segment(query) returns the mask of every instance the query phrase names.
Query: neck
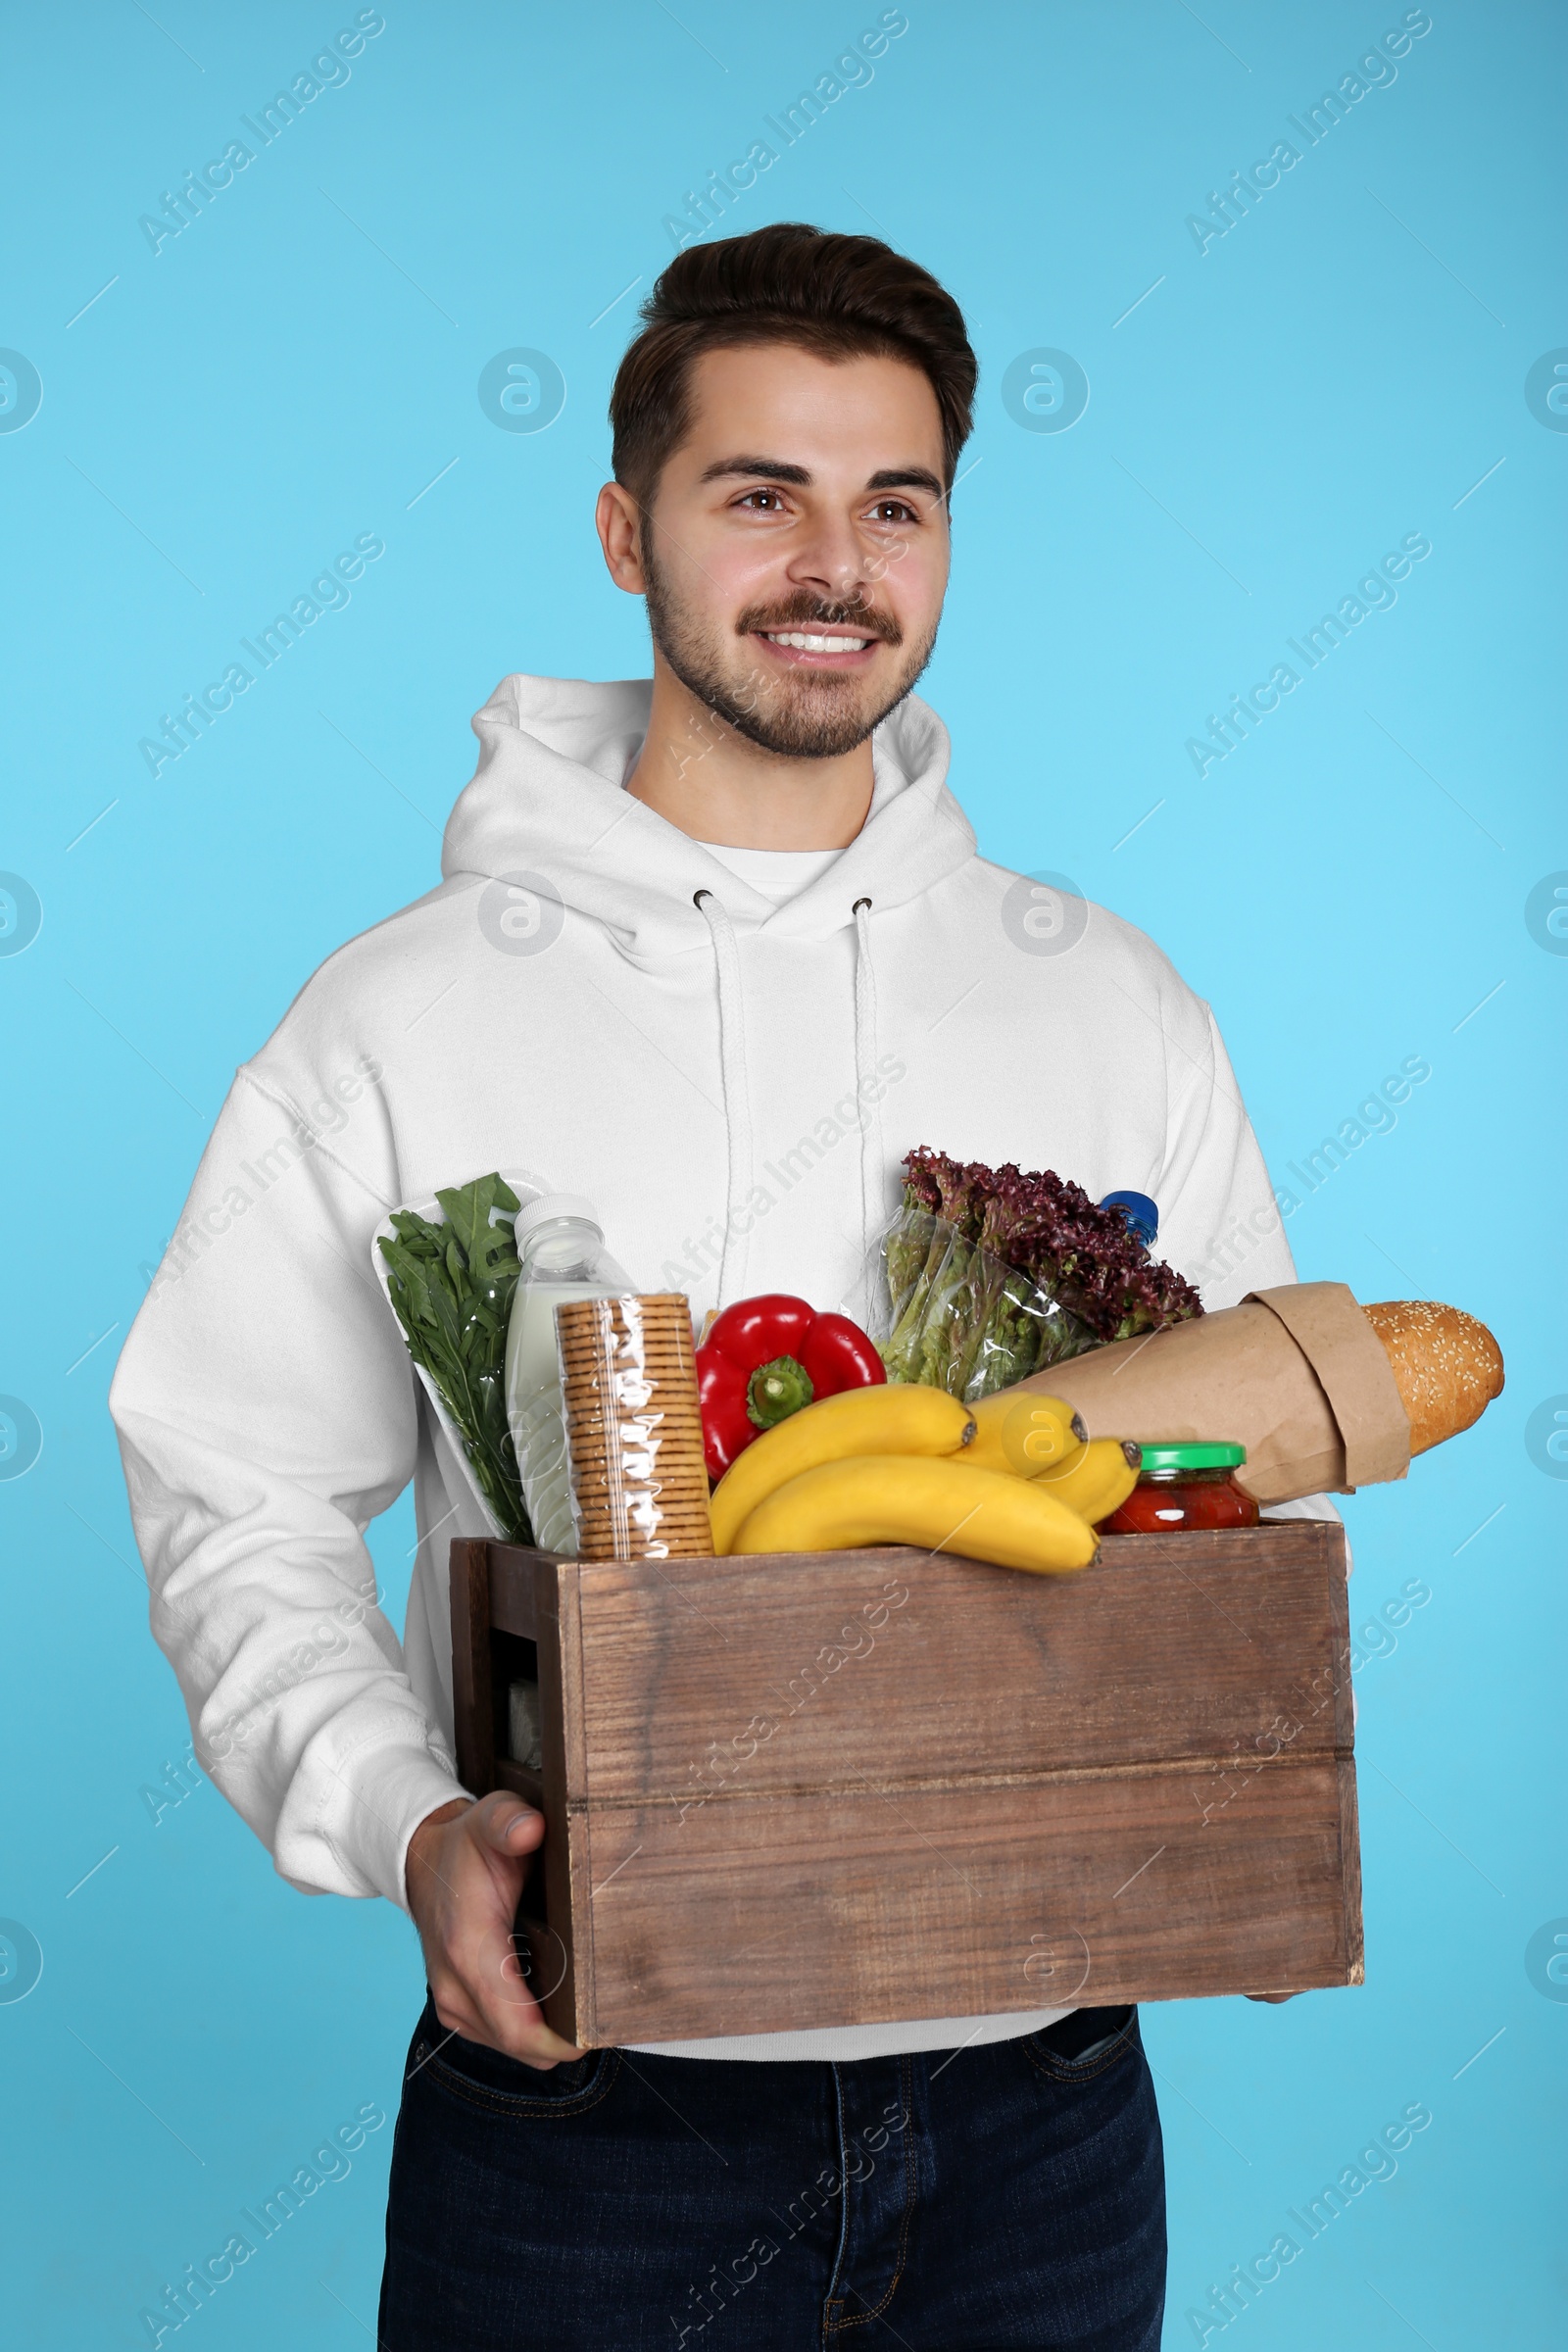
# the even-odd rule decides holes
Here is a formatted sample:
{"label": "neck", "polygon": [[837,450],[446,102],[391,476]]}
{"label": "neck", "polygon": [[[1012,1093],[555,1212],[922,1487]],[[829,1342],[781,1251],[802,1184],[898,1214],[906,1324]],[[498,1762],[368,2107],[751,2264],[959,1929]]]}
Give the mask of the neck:
{"label": "neck", "polygon": [[869,738],[842,756],[825,759],[789,758],[754,745],[704,705],[675,676],[656,647],[653,697],[647,737],[625,789],[690,837],[725,846],[776,850],[841,849],[858,837],[869,808],[874,778]]}

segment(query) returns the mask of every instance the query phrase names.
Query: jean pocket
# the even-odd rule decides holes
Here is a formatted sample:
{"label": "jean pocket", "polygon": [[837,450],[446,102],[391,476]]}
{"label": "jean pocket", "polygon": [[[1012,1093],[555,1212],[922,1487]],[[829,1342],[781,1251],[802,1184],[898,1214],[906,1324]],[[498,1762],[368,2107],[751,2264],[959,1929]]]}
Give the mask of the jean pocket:
{"label": "jean pocket", "polygon": [[494,2049],[423,2023],[411,2051],[405,2090],[413,2089],[418,2081],[496,2116],[515,2118],[568,2118],[596,2105],[608,2094],[619,2070],[620,2051],[611,2046],[588,2050],[579,2060],[564,2062],[549,2070],[536,2070]]}
{"label": "jean pocket", "polygon": [[1137,2009],[1134,2005],[1120,2031],[1089,2046],[1076,2056],[1066,2057],[1051,2045],[1049,2027],[1023,2038],[1022,2048],[1032,2064],[1052,2081],[1063,2084],[1083,2083],[1097,2079],[1126,2062],[1131,2054],[1141,2049]]}

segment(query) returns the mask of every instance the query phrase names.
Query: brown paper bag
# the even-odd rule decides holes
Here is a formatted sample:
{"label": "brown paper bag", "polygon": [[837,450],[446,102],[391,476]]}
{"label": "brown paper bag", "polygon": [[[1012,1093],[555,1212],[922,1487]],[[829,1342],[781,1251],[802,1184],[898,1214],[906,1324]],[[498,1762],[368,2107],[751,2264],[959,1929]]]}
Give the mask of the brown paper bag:
{"label": "brown paper bag", "polygon": [[1262,1504],[1402,1478],[1409,1464],[1409,1424],[1382,1345],[1347,1285],[1323,1282],[1292,1285],[1250,1295],[1245,1302],[1138,1339],[1102,1348],[1027,1378],[1019,1387],[1061,1396],[1077,1408],[1091,1434],[1152,1442],[1234,1441],[1248,1448],[1238,1482]]}

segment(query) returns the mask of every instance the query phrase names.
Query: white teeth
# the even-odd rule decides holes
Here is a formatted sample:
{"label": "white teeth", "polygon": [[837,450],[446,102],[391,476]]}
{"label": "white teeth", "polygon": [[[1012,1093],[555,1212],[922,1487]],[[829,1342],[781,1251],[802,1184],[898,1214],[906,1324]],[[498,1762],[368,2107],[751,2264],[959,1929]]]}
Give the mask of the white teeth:
{"label": "white teeth", "polygon": [[862,650],[871,640],[860,637],[816,634],[792,631],[788,632],[763,632],[771,642],[796,649],[818,653],[832,653]]}

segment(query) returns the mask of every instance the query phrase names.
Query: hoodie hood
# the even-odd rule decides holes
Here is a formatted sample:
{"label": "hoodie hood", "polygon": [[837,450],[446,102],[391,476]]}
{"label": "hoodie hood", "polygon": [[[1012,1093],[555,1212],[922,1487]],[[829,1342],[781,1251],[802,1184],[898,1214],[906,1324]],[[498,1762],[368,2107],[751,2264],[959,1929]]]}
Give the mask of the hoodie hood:
{"label": "hoodie hood", "polygon": [[878,1028],[871,922],[926,893],[975,857],[975,836],[945,784],[951,747],[946,728],[929,707],[911,696],[872,734],[873,797],[861,833],[804,892],[777,907],[694,840],[626,793],[622,782],[647,732],[653,680],[600,684],[515,675],[506,680],[472,722],[482,747],[477,773],[454,808],[444,841],[443,873],[447,881],[486,877],[526,889],[594,921],[624,959],[645,967],[693,953],[712,958],[718,1018],[718,1058],[727,1148],[726,1212],[717,1302],[725,1305],[746,1288],[748,1202],[757,1185],[753,1071],[760,1057],[749,1028],[741,942],[765,940],[768,949],[800,947],[853,927],[856,937],[850,1003],[859,1147],[859,1254],[865,1283],[883,1175],[880,1122],[876,1114]]}
{"label": "hoodie hood", "polygon": [[710,948],[710,926],[693,901],[699,891],[713,893],[738,931],[765,931],[774,939],[818,939],[849,925],[860,899],[881,914],[915,899],[975,856],[974,833],[946,784],[951,746],[944,723],[921,699],[909,695],[872,734],[874,796],[861,832],[815,883],[777,908],[686,835],[624,791],[622,782],[647,733],[652,679],[601,683],[519,675],[508,677],[471,721],[481,747],[476,774],[455,806],[444,835],[443,876],[540,881],[566,906],[601,923],[622,955],[637,963]]}

